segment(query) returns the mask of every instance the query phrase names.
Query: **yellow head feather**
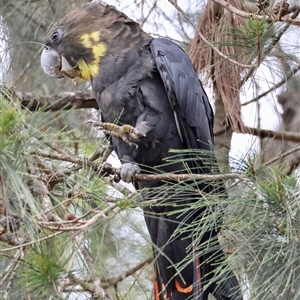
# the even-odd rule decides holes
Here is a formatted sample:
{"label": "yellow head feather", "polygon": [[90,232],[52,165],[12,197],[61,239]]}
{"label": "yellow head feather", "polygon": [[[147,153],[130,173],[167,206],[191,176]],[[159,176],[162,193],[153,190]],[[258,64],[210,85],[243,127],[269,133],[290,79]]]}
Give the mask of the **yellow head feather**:
{"label": "yellow head feather", "polygon": [[77,66],[79,69],[83,80],[90,80],[98,74],[99,70],[99,66],[101,57],[104,56],[107,51],[107,45],[104,43],[100,41],[100,31],[96,31],[94,32],[88,35],[88,33],[81,36],[81,41],[82,45],[91,50],[94,56],[94,61],[93,59],[92,63],[88,63],[84,60],[82,59],[78,61],[78,65]]}

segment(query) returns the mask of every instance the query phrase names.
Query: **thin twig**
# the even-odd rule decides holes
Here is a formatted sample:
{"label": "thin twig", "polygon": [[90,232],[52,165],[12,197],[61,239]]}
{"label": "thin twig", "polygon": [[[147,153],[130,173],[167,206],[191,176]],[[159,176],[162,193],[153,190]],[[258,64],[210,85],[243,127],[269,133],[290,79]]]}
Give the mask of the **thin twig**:
{"label": "thin twig", "polygon": [[140,25],[141,29],[144,25],[146,21],[147,22],[148,19],[155,8],[156,8],[157,4],[157,0],[155,0],[153,4],[146,17],[144,18],[143,19]]}
{"label": "thin twig", "polygon": [[134,279],[134,280],[131,285],[129,289],[125,295],[124,294],[124,299],[126,299],[128,294],[129,294],[133,287],[134,287],[135,283],[138,279],[142,273],[144,269],[148,264],[144,264],[140,269],[139,273],[137,275]]}
{"label": "thin twig", "polygon": [[23,250],[19,249],[18,249],[8,266],[5,269],[2,274],[2,278],[0,282],[0,288],[4,283],[5,281],[12,272],[15,271],[19,260],[22,258],[23,254]]}
{"label": "thin twig", "polygon": [[[274,47],[279,41],[283,35],[287,30],[290,26],[290,24],[285,24],[272,39],[270,43],[263,52],[260,58],[261,60],[262,62],[272,50]],[[254,63],[252,67],[248,70],[247,74],[244,76],[240,82],[240,86],[243,86],[253,74],[257,69],[259,66],[259,64]]]}
{"label": "thin twig", "polygon": [[132,275],[139,270],[143,269],[144,267],[148,265],[154,260],[153,257],[150,257],[148,258],[134,267],[129,269],[125,272],[121,274],[118,276],[110,278],[101,278],[102,283],[103,281],[102,287],[106,287],[105,288],[115,285],[119,282],[123,280],[125,280],[123,279]]}
{"label": "thin twig", "polygon": [[296,146],[289,150],[283,153],[282,153],[274,158],[271,159],[264,163],[264,165],[268,166],[281,159],[287,156],[300,150],[300,145]]}
{"label": "thin twig", "polygon": [[[233,13],[237,15],[245,18],[257,20],[261,20],[266,19],[266,15],[259,15],[255,13],[249,13],[238,9],[226,1],[224,0],[212,0],[215,2],[221,5]],[[270,14],[269,13],[268,20],[271,22],[285,22],[294,25],[300,26],[300,20],[295,20],[296,16],[294,14],[290,17],[285,16],[279,19],[276,15]]]}
{"label": "thin twig", "polygon": [[[77,249],[73,251],[71,256],[68,260],[68,262],[66,268],[67,271],[72,270],[74,265],[74,261],[78,254],[76,250],[79,248],[84,238],[84,233],[82,232],[81,231],[80,235],[76,235],[72,238],[75,243],[73,244],[74,248],[76,246]],[[59,283],[57,289],[58,293],[61,294],[63,293],[65,284],[67,281],[66,277],[65,279],[64,277]]]}
{"label": "thin twig", "polygon": [[[89,229],[91,227],[95,225],[100,219],[105,218],[107,217],[109,212],[115,210],[113,209],[119,208],[119,204],[117,203],[113,203],[108,205],[108,207],[102,210],[97,212],[92,218],[86,221],[84,221],[72,223],[62,221],[61,223],[56,222],[52,222],[54,223],[54,226],[51,221],[47,223],[45,222],[40,222],[39,224],[45,228],[52,231],[66,232],[75,231],[85,231]],[[67,225],[71,225],[73,224],[77,226],[64,226]]]}
{"label": "thin twig", "polygon": [[187,21],[194,29],[201,39],[210,47],[217,53],[222,57],[227,60],[234,64],[244,68],[250,68],[254,67],[252,65],[244,64],[241,63],[232,59],[224,54],[210,42],[207,40],[197,27],[190,19],[184,11],[177,5],[175,1],[171,0],[168,0],[184,17]]}
{"label": "thin twig", "polygon": [[16,276],[17,274],[16,272],[12,272],[10,276],[9,281],[7,285],[6,289],[3,295],[3,300],[8,300],[10,296],[10,291],[13,285],[13,280]]}
{"label": "thin twig", "polygon": [[10,298],[10,293],[9,293],[11,289],[13,284],[13,280],[16,276],[17,274],[16,270],[17,270],[20,264],[20,260],[24,257],[24,253],[22,249],[18,249],[18,250],[13,259],[13,260],[10,265],[12,267],[9,273],[10,275],[9,281],[7,285],[6,289],[3,296],[3,300],[11,299]]}
{"label": "thin twig", "polygon": [[0,241],[4,242],[10,245],[15,245],[12,247],[1,249],[0,248],[0,252],[5,252],[18,249],[24,247],[25,247],[41,242],[52,238],[63,233],[62,231],[57,231],[59,232],[56,232],[51,235],[32,241],[28,242],[24,242],[24,240],[19,238],[12,238],[12,236],[6,234],[2,235],[0,235]]}
{"label": "thin twig", "polygon": [[94,262],[89,250],[86,248],[85,243],[81,243],[80,248],[81,252],[85,259],[89,268],[89,273],[91,273],[91,278],[93,282],[94,288],[94,292],[93,296],[96,297],[101,297],[101,298],[106,300],[110,300],[110,298],[105,292],[102,286],[101,285],[101,280],[97,273],[95,269],[96,264]]}
{"label": "thin twig", "polygon": [[19,73],[17,78],[14,81],[15,86],[19,81],[20,79],[24,78],[24,74],[30,69],[33,63],[36,63],[37,58],[40,56],[44,47],[41,47],[31,58],[30,56],[30,60],[25,66]]}
{"label": "thin twig", "polygon": [[297,66],[290,70],[290,72],[288,72],[284,79],[283,79],[276,84],[274,85],[268,90],[259,95],[252,99],[242,104],[241,105],[241,106],[245,106],[250,104],[259,100],[270,93],[271,92],[282,86],[284,84],[297,73],[300,69],[300,64],[297,65]]}
{"label": "thin twig", "polygon": [[53,207],[52,202],[50,198],[50,192],[47,185],[45,178],[45,173],[41,172],[38,166],[38,162],[32,157],[27,159],[27,163],[34,182],[34,192],[37,196],[41,198],[42,204],[44,210],[44,214],[48,219],[49,220],[62,221],[56,214],[52,213],[52,209]]}

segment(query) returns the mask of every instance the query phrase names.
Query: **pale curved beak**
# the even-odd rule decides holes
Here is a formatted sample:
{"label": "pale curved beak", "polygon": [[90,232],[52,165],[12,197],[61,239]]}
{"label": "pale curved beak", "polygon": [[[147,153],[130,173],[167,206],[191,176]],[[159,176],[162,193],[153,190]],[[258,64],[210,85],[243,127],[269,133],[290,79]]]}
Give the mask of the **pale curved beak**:
{"label": "pale curved beak", "polygon": [[59,78],[67,77],[72,78],[81,78],[80,73],[80,71],[76,68],[72,67],[68,62],[65,57],[61,56],[58,52],[51,48],[45,48],[42,53],[41,58],[41,65],[44,72],[48,75],[52,77]]}
{"label": "pale curved beak", "polygon": [[44,72],[48,75],[52,77],[60,78],[64,77],[62,73],[61,74],[62,60],[60,54],[53,49],[49,48],[45,48],[42,53],[41,58],[41,65]]}

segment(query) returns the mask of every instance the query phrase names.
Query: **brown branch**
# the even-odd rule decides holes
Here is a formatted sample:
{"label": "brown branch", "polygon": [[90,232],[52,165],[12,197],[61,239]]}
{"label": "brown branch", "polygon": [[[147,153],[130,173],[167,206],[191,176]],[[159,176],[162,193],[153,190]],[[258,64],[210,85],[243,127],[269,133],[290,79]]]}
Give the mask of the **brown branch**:
{"label": "brown branch", "polygon": [[[172,173],[156,174],[149,174],[135,173],[133,178],[137,180],[150,181],[154,180],[169,181],[181,181],[197,179],[200,180],[225,180],[238,178],[242,176],[242,175],[238,173],[218,174],[176,174]],[[75,155],[71,156],[66,156],[57,154],[49,153],[39,149],[36,154],[53,159],[75,163],[81,165],[85,165],[89,167],[93,168],[94,171],[101,171],[101,174],[114,175],[120,175],[120,169],[112,167],[109,163],[95,163]]]}
{"label": "brown branch", "polygon": [[[266,15],[261,15],[254,13],[249,13],[238,9],[226,1],[224,0],[212,0],[215,2],[221,5],[233,13],[239,16],[256,20],[259,20],[266,19]],[[268,16],[268,20],[271,22],[277,22],[279,21],[287,23],[294,25],[300,26],[300,21],[299,19],[295,19],[299,12],[298,11],[298,7],[293,7],[294,14],[289,17],[286,16],[281,18],[277,18],[279,17],[270,13]],[[290,11],[289,9],[288,14]]]}
{"label": "brown branch", "polygon": [[124,299],[127,299],[129,294],[130,293],[132,289],[138,281],[140,276],[142,273],[144,269],[147,265],[147,264],[145,265],[141,268],[139,272],[134,278],[134,279],[129,288],[124,296]]}
{"label": "brown branch", "polygon": [[147,21],[153,11],[157,6],[157,0],[155,0],[153,4],[146,17],[144,18],[143,19],[140,25],[141,29]]}
{"label": "brown branch", "polygon": [[[268,54],[272,51],[275,46],[279,41],[283,35],[288,29],[290,26],[290,24],[285,24],[272,38],[269,44],[264,51],[263,55],[261,58],[262,61],[266,58]],[[240,86],[243,86],[253,74],[257,69],[259,66],[259,64],[255,64],[252,68],[248,70],[247,74],[243,77],[240,83]]]}
{"label": "brown branch", "polygon": [[6,270],[2,271],[0,283],[0,287],[2,287],[4,283],[12,273],[16,273],[16,271],[19,265],[20,260],[24,257],[23,249],[18,249],[14,255],[14,256],[9,264],[5,269]]}
{"label": "brown branch", "polygon": [[57,215],[52,212],[53,205],[50,196],[49,185],[48,187],[47,181],[45,177],[45,174],[40,170],[38,162],[38,157],[34,158],[34,157],[27,159],[27,164],[29,172],[31,176],[31,178],[34,184],[33,187],[33,195],[40,198],[42,203],[43,211],[43,217],[45,217],[49,220],[54,220],[59,222],[62,221]]}
{"label": "brown branch", "polygon": [[137,180],[152,181],[152,180],[169,181],[176,181],[197,180],[213,181],[218,180],[226,180],[240,178],[242,177],[242,174],[237,173],[215,174],[176,174],[172,173],[156,174],[139,174],[135,173],[133,177]]}
{"label": "brown branch", "polygon": [[[104,180],[104,182],[108,184],[112,187],[117,191],[119,192],[129,199],[136,195],[136,191],[132,191],[123,184],[120,182],[116,182],[114,177],[106,177],[102,179]],[[119,173],[120,173],[118,169],[115,169],[115,171],[114,175],[117,175],[119,178]]]}
{"label": "brown branch", "polygon": [[84,92],[82,91],[72,92],[68,92],[60,93],[56,95],[36,95],[32,93],[26,92],[18,91],[12,88],[5,88],[5,87],[1,89],[2,96],[7,97],[7,92],[11,93],[14,99],[16,99],[20,101],[22,107],[25,107],[31,111],[35,111],[41,109],[45,111],[55,111],[72,109],[89,108],[93,108],[98,109],[98,106],[92,91],[88,91]]}
{"label": "brown branch", "polygon": [[10,235],[6,234],[0,235],[0,241],[3,242],[4,242],[12,246],[13,247],[5,248],[0,248],[0,252],[6,252],[14,250],[28,246],[50,239],[58,235],[63,234],[61,233],[63,232],[59,231],[45,237],[32,241],[27,242],[23,239],[19,238],[16,238]]}
{"label": "brown branch", "polygon": [[214,131],[213,135],[214,133],[214,137],[220,136],[224,134],[230,130],[231,130],[231,126],[230,122],[224,122],[224,126],[221,130],[215,131]]}
{"label": "brown branch", "polygon": [[134,267],[130,269],[129,269],[123,274],[121,274],[115,277],[109,278],[101,278],[102,286],[104,288],[106,288],[115,285],[119,282],[132,275],[139,270],[144,268],[145,266],[149,264],[153,261],[153,257],[150,257],[148,258]]}
{"label": "brown branch", "polygon": [[[271,130],[267,129],[256,128],[250,127],[244,127],[242,131],[235,131],[236,133],[245,134],[251,134],[258,137],[263,139],[266,138],[270,138],[276,140],[281,140],[293,142],[298,143],[300,142],[300,134],[296,132],[278,131]],[[214,132],[214,135],[217,136],[222,134],[231,128],[230,126],[226,126],[221,130],[217,132]]]}
{"label": "brown branch", "polygon": [[[11,246],[17,246],[16,249],[24,246],[25,240],[21,238],[19,238],[7,233],[3,234],[2,235],[0,231],[0,241],[4,243],[6,243]],[[2,252],[2,249],[1,250]]]}
{"label": "brown branch", "polygon": [[297,73],[300,69],[300,64],[297,65],[297,66],[290,70],[284,78],[280,81],[274,85],[268,90],[264,92],[252,99],[242,104],[241,105],[241,106],[245,106],[252,103],[257,101],[265,96],[271,92],[282,86],[284,84]]}
{"label": "brown branch", "polygon": [[[108,278],[104,277],[100,278],[102,288],[107,288],[111,286],[113,286],[122,281],[126,278],[132,275],[137,272],[137,271],[142,269],[149,264],[152,263],[153,259],[152,257],[149,257],[134,267],[129,269],[123,273],[115,277]],[[73,276],[73,274],[69,274],[70,282],[65,286],[74,285],[74,283],[76,283],[81,285],[82,281],[79,279]],[[92,282],[90,278],[89,281],[86,281],[83,283],[88,284]],[[93,289],[91,285],[90,284],[88,289],[93,291]]]}
{"label": "brown branch", "polygon": [[72,292],[74,292],[74,284],[79,285],[82,287],[82,290],[76,290],[80,292],[87,291],[88,291],[92,294],[94,293],[94,289],[93,285],[88,282],[85,280],[81,280],[78,278],[76,278],[72,272],[69,272],[68,277],[68,283],[67,281],[64,285],[64,291],[70,291],[67,289],[66,288],[70,286],[72,287]]}
{"label": "brown branch", "polygon": [[258,137],[263,138],[270,138],[276,140],[282,140],[294,142],[299,143],[300,141],[300,134],[295,132],[280,131],[276,131],[267,129],[263,129],[250,127],[245,127],[245,132],[236,132],[238,133],[251,134]]}
{"label": "brown branch", "polygon": [[[271,165],[277,161],[284,158],[285,157],[298,151],[300,151],[300,145],[298,145],[289,150],[280,154],[274,158],[271,159],[264,163],[266,166],[270,166]],[[298,166],[300,162],[298,161],[296,161],[291,167],[291,169],[294,169],[293,166]]]}
{"label": "brown branch", "polygon": [[188,16],[174,0],[168,0],[175,8],[177,11],[181,13],[186,20],[193,28],[196,32],[198,36],[202,39],[205,44],[206,44],[217,53],[226,60],[227,60],[234,64],[244,68],[252,68],[252,67],[251,63],[250,65],[241,63],[233,59],[226,55],[222,52],[216,47],[215,48],[214,44],[207,40],[201,32],[194,23],[195,22],[192,22]]}
{"label": "brown branch", "polygon": [[[68,222],[62,221],[60,223],[56,222],[39,222],[40,225],[45,228],[52,231],[66,232],[75,231],[86,231],[101,219],[106,218],[109,212],[119,208],[119,204],[117,203],[112,203],[114,204],[109,204],[108,207],[101,211],[97,211],[97,213],[90,219],[86,221],[80,221],[82,222],[73,223],[77,226],[64,226],[64,224],[72,224],[72,222]],[[52,225],[51,227],[52,223],[57,225],[53,226]]]}
{"label": "brown branch", "polygon": [[76,236],[75,235],[75,240],[80,249],[82,254],[84,257],[86,262],[89,267],[89,270],[91,278],[93,282],[94,291],[93,293],[93,297],[96,298],[111,300],[111,299],[105,292],[102,286],[101,285],[101,280],[95,268],[96,264],[89,250],[88,250],[83,242],[83,235],[80,235],[82,236],[76,238]]}
{"label": "brown branch", "polygon": [[98,163],[94,162],[82,157],[77,156],[74,154],[66,154],[60,153],[62,154],[51,153],[44,151],[40,149],[37,149],[36,153],[41,156],[52,159],[69,162],[76,164],[80,166],[86,166],[91,168],[95,171],[99,172],[100,171],[104,174],[110,174],[112,175],[116,174],[118,169],[114,168],[108,163]]}

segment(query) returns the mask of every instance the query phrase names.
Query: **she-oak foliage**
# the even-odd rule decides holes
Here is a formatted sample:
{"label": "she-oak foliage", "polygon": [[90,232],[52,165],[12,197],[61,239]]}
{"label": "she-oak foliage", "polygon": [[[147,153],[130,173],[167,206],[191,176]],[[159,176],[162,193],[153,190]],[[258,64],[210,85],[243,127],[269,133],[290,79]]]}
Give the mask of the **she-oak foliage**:
{"label": "she-oak foliage", "polygon": [[[19,228],[11,226],[10,219],[1,220],[0,232],[1,236],[1,270],[8,269],[1,274],[1,291],[6,299],[24,298],[29,296],[33,299],[47,299],[51,296],[55,299],[90,299],[95,290],[98,275],[101,279],[101,285],[111,299],[150,299],[153,278],[151,268],[143,264],[135,273],[133,268],[150,256],[149,238],[142,226],[143,220],[137,207],[150,204],[141,202],[137,194],[128,200],[115,192],[108,191],[102,180],[102,175],[87,163],[69,162],[68,157],[70,151],[73,158],[79,157],[88,159],[97,147],[101,149],[102,142],[95,142],[93,137],[87,139],[77,130],[62,126],[60,121],[66,119],[67,112],[56,116],[60,120],[53,126],[53,113],[26,113],[13,103],[17,100],[9,96],[9,92],[2,90],[5,97],[1,99],[0,130],[1,128],[0,151],[1,158],[0,181],[1,207],[5,204],[13,218],[20,221],[20,229],[10,232],[9,228]],[[250,299],[298,299],[300,294],[299,289],[298,257],[299,241],[299,193],[297,172],[287,176],[279,170],[266,167],[253,168],[257,163],[247,159],[246,163],[240,160],[236,162],[242,177],[231,183],[228,189],[229,199],[207,195],[204,200],[195,203],[195,209],[209,206],[214,207],[216,212],[226,209],[219,237],[223,247],[229,255],[228,260],[233,270],[238,274],[250,294]],[[85,216],[71,226],[80,226],[104,209],[108,212],[84,231],[84,236],[81,241],[77,239],[82,231],[78,230],[59,233],[62,227],[69,227],[74,217]],[[215,215],[211,214],[206,217],[204,231],[216,225]],[[189,194],[192,185],[178,184],[173,188]],[[203,234],[200,228],[180,228],[180,230],[197,235]],[[51,215],[46,197],[42,191],[45,187],[53,206]],[[31,244],[18,250],[2,251],[8,248],[32,242]],[[89,256],[80,245],[84,244],[90,251],[92,263],[88,264]],[[199,251],[205,251],[206,246],[213,247],[215,242],[211,241],[210,245],[203,245]],[[150,205],[159,205],[154,198]],[[178,207],[177,212],[184,212],[184,208]],[[185,264],[184,260],[178,267],[179,270]],[[73,111],[73,118],[80,115]],[[164,197],[166,190],[159,193]],[[104,140],[103,148],[108,147]],[[129,274],[124,281],[124,274]],[[187,257],[187,262],[192,258]]]}

